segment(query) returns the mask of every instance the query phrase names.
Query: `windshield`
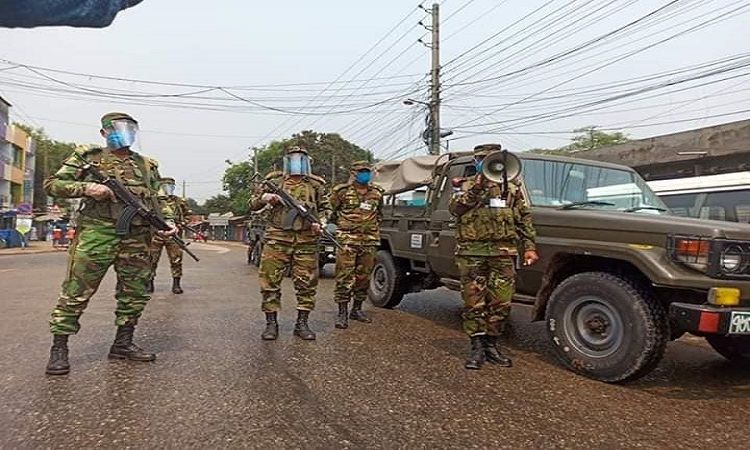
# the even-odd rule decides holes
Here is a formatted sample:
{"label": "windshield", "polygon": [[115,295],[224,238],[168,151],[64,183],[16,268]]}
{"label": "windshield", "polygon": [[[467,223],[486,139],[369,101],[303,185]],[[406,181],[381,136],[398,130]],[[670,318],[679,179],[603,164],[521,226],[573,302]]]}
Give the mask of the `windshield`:
{"label": "windshield", "polygon": [[669,214],[667,206],[654,194],[641,177],[632,171],[582,164],[559,161],[524,159],[523,164],[523,179],[530,197],[530,203],[535,206],[558,207],[570,205],[582,208],[591,208],[634,212],[652,214]]}

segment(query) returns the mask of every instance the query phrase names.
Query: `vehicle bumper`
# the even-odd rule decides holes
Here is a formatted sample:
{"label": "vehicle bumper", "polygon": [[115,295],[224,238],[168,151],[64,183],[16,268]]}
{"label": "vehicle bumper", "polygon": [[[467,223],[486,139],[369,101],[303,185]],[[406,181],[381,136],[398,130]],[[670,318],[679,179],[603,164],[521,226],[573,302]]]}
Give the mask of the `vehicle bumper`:
{"label": "vehicle bumper", "polygon": [[685,303],[671,303],[669,310],[669,317],[676,326],[685,331],[697,334],[708,334],[735,335],[750,334],[750,307],[728,307],[714,306],[706,304],[700,305]]}
{"label": "vehicle bumper", "polygon": [[321,264],[335,263],[336,257],[335,248],[334,244],[329,244],[319,246],[319,260]]}

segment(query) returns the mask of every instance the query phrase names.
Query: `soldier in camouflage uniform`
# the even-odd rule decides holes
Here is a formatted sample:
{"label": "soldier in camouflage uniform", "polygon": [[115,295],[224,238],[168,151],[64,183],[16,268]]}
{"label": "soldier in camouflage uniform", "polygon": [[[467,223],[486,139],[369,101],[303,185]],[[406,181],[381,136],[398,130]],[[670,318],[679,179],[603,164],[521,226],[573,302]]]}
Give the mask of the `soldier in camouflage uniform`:
{"label": "soldier in camouflage uniform", "polygon": [[524,265],[533,264],[539,258],[535,250],[535,233],[529,209],[518,184],[509,182],[507,187],[482,177],[482,161],[489,153],[502,150],[500,144],[486,144],[475,147],[474,154],[477,173],[476,178],[465,180],[450,202],[450,213],[457,217],[458,224],[457,233],[456,263],[459,270],[464,304],[463,323],[464,331],[470,336],[471,348],[465,367],[469,369],[479,369],[485,360],[506,367],[511,367],[512,361],[497,350],[496,343],[510,312],[510,303],[515,291],[515,271],[514,260],[520,247],[523,252]]}
{"label": "soldier in camouflage uniform", "polygon": [[[280,197],[263,187],[255,192],[250,202],[250,210],[257,211],[268,205],[265,215],[267,224],[264,237],[264,243],[259,271],[259,281],[262,297],[262,310],[266,316],[266,327],[261,336],[263,340],[275,340],[278,336],[277,314],[281,307],[281,284],[283,276],[289,266],[297,296],[297,305],[298,315],[293,334],[304,340],[313,340],[317,338],[308,325],[308,318],[315,305],[315,297],[318,280],[318,241],[322,228],[317,224],[311,224],[301,219],[293,209],[283,204]],[[325,222],[330,214],[330,205],[324,179],[312,174],[310,170],[310,160],[306,150],[299,147],[289,147],[285,153],[283,171],[273,171],[265,177],[289,194]]]}
{"label": "soldier in camouflage uniform", "polygon": [[371,319],[362,312],[362,304],[366,298],[370,275],[374,264],[375,254],[380,243],[379,223],[382,215],[383,191],[379,186],[371,184],[372,168],[368,161],[355,161],[351,168],[351,182],[334,186],[331,198],[332,214],[337,226],[337,240],[344,248],[338,251],[336,257],[336,281],[333,300],[338,304],[338,312],[334,327],[341,329],[348,328],[347,312],[349,300],[354,299],[349,319],[370,323]]}
{"label": "soldier in camouflage uniform", "polygon": [[[158,234],[154,234],[151,246],[152,270],[151,278],[148,285],[148,292],[154,292],[154,281],[158,264],[164,247],[166,248],[170,263],[171,269],[171,274],[173,279],[172,290],[173,294],[182,294],[181,282],[182,272],[183,250],[173,239],[165,238]],[[178,196],[174,195],[175,187],[175,179],[166,177],[160,179],[159,201],[171,209],[174,214],[174,219],[179,228],[187,224],[191,213],[185,201]]]}
{"label": "soldier in camouflage uniform", "polygon": [[[84,197],[77,221],[78,229],[70,248],[67,273],[56,308],[52,311],[50,325],[53,341],[50,358],[46,370],[48,374],[61,375],[69,372],[67,337],[80,331],[79,319],[110,266],[114,265],[117,276],[115,323],[118,327],[114,342],[109,351],[109,358],[139,361],[153,361],[156,355],[144,351],[132,342],[135,326],[149,298],[146,292],[146,284],[150,275],[150,261],[149,246],[154,231],[147,222],[138,216],[133,219],[129,232],[123,236],[116,233],[116,221],[123,211],[123,203],[115,201],[114,193],[106,186],[99,184],[85,172],[83,160],[98,167],[109,176],[119,181],[146,204],[155,209],[159,208],[157,197],[159,175],[157,162],[129,149],[136,139],[137,123],[131,116],[123,113],[108,113],[101,118],[101,133],[107,142],[107,147],[76,151],[77,155],[68,158],[61,169],[45,181],[44,186],[48,196],[71,198]],[[167,221],[172,221],[172,211],[165,207],[162,211]],[[174,226],[162,234],[166,236],[176,233],[178,229]]]}

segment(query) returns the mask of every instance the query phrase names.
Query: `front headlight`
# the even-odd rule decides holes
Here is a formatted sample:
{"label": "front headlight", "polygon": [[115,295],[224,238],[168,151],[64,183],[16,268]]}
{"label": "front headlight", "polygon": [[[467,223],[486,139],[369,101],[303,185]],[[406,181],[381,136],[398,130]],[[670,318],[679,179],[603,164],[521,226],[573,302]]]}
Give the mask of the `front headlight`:
{"label": "front headlight", "polygon": [[676,262],[681,263],[698,271],[705,272],[708,270],[708,264],[712,241],[708,238],[697,236],[671,236],[668,248],[671,259]]}
{"label": "front headlight", "polygon": [[720,262],[721,270],[726,273],[736,273],[741,272],[745,264],[745,260],[743,249],[736,245],[730,245],[721,253]]}

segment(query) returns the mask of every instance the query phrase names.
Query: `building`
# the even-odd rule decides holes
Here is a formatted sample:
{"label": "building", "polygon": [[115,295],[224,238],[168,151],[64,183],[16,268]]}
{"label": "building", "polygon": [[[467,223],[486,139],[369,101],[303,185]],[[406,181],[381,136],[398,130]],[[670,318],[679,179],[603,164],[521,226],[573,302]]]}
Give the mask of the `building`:
{"label": "building", "polygon": [[11,105],[0,96],[0,215],[6,219],[0,222],[0,228],[9,228],[7,221],[11,215],[19,214],[30,215],[33,209],[35,153],[35,143],[31,137],[19,127],[10,124],[9,113]]}
{"label": "building", "polygon": [[648,181],[727,173],[750,170],[750,119],[644,139],[634,140],[628,143],[575,152],[573,156],[586,159],[623,164],[632,167]]}

